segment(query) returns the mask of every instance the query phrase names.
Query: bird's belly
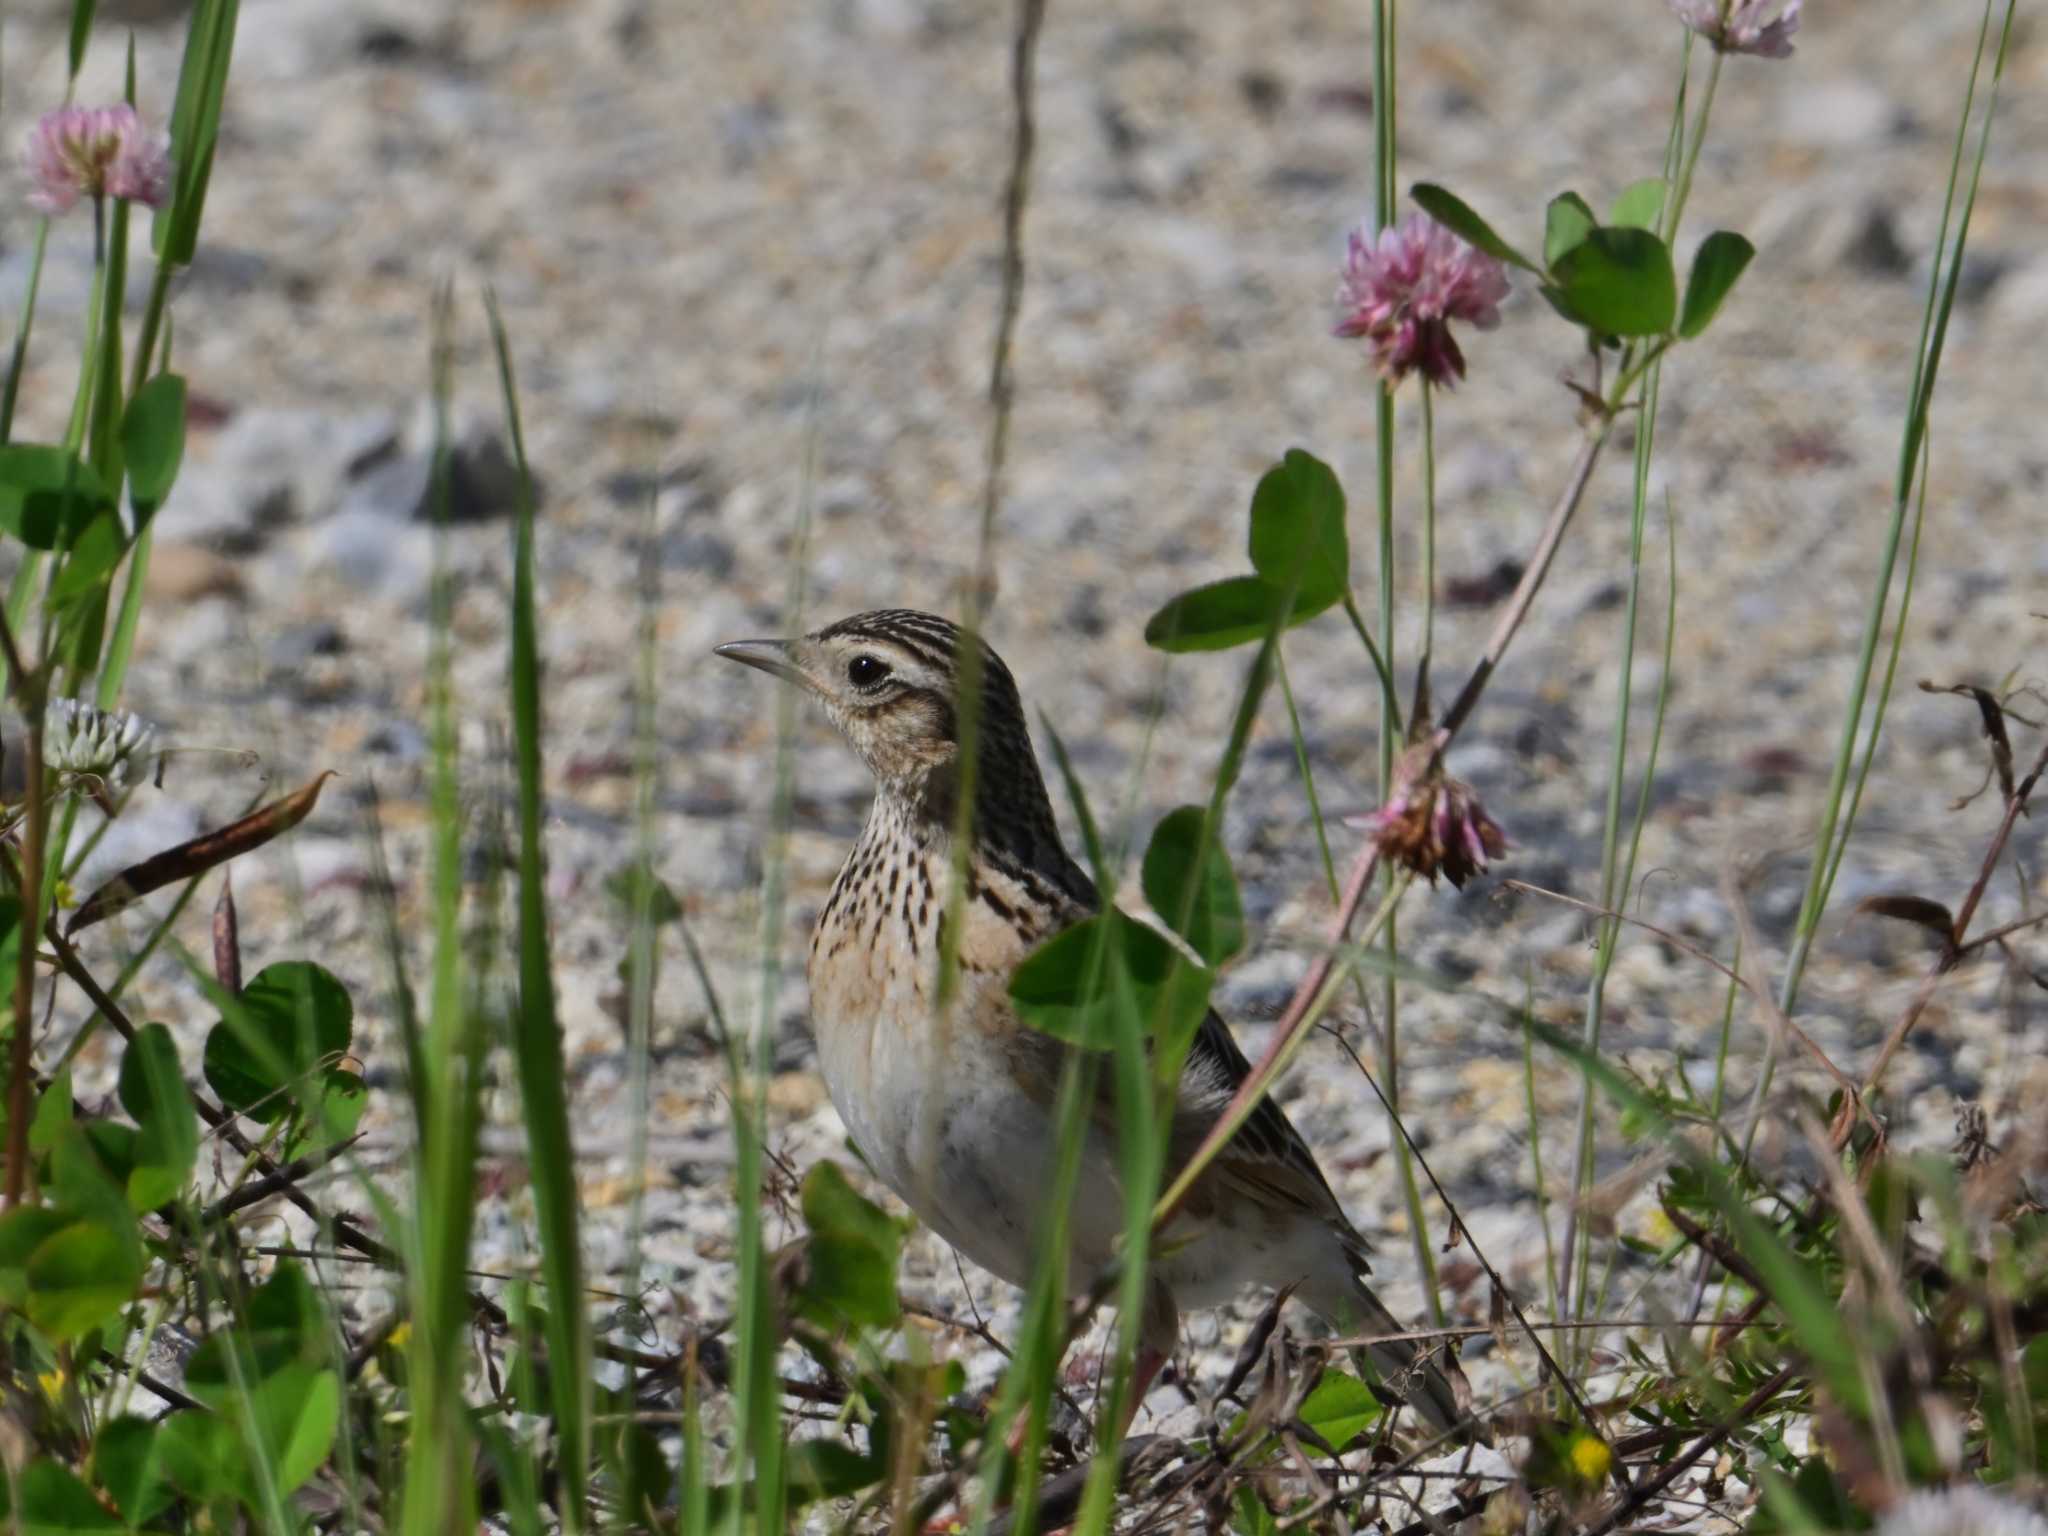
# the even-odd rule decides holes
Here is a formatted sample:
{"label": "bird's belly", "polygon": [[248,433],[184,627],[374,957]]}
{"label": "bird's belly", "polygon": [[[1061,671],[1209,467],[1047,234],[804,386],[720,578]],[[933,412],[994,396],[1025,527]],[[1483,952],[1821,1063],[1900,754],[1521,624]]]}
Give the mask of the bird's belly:
{"label": "bird's belly", "polygon": [[[1047,1108],[1022,1090],[1002,1047],[967,1023],[944,1029],[927,1018],[908,1030],[898,1025],[903,1015],[885,1009],[858,1017],[829,1014],[814,1005],[821,1073],[851,1140],[872,1169],[930,1228],[981,1267],[1014,1284],[1029,1284],[1045,1207],[1057,1178],[1057,1151]],[[1086,1274],[1110,1256],[1123,1219],[1113,1151],[1091,1135],[1068,1216],[1073,1273]]]}
{"label": "bird's belly", "polygon": [[[935,1020],[924,966],[890,962],[870,937],[843,932],[822,935],[810,965],[813,1021],[821,1074],[851,1140],[871,1169],[930,1228],[980,1267],[1013,1284],[1029,1285],[1042,1244],[1045,1214],[1060,1177],[1050,1082],[1043,1060],[1020,1062],[1017,1026],[987,1028],[988,1010],[1007,1010],[1001,973],[964,974],[950,1024]],[[1282,1283],[1298,1277],[1286,1233],[1252,1212],[1237,1211],[1196,1231],[1178,1224],[1155,1259],[1161,1277],[1190,1308],[1218,1304],[1249,1282]],[[1087,1121],[1073,1192],[1065,1204],[1069,1289],[1090,1285],[1121,1246],[1125,1216],[1114,1129]]]}

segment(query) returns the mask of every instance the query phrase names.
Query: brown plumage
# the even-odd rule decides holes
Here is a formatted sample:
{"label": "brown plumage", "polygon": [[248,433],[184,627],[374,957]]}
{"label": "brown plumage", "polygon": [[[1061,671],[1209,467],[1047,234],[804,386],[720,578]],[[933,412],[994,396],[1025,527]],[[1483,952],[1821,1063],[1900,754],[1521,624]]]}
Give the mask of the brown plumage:
{"label": "brown plumage", "polygon": [[[821,1073],[855,1144],[878,1174],[943,1238],[1006,1281],[1028,1284],[1040,1203],[1053,1182],[1052,1102],[1068,1046],[1019,1022],[1006,992],[1011,971],[1036,944],[1098,910],[1098,892],[1065,850],[1033,751],[1017,685],[998,655],[982,646],[974,810],[960,938],[958,992],[950,1011],[936,1008],[940,924],[951,872],[958,786],[961,631],[946,620],[908,609],[859,614],[794,641],[736,641],[718,653],[793,681],[814,697],[875,776],[878,793],[865,827],[826,899],[811,940],[808,970]],[[1246,1285],[1287,1286],[1332,1326],[1382,1334],[1401,1329],[1364,1283],[1367,1248],[1283,1110],[1266,1098],[1196,1185],[1154,1261],[1144,1340],[1150,1368],[1173,1346],[1181,1307],[1217,1305]],[[1124,1226],[1112,1105],[1105,1098],[1093,1119],[1069,1221],[1071,1286],[1087,1286],[1113,1257]],[[1168,1172],[1184,1165],[1250,1069],[1224,1022],[1212,1010],[1199,1028],[1182,1075],[1169,1141]],[[1386,1344],[1370,1351],[1383,1379],[1439,1429],[1460,1419],[1454,1361],[1431,1362],[1410,1345]]]}

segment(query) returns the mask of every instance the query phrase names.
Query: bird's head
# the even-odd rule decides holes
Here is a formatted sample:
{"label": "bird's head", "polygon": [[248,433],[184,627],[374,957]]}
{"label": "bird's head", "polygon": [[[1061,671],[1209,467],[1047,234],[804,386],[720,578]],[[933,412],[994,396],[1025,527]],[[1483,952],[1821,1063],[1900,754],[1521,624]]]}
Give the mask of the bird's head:
{"label": "bird's head", "polygon": [[[961,732],[964,632],[948,620],[912,610],[880,610],[857,615],[797,639],[737,641],[716,646],[716,654],[788,679],[819,700],[831,721],[872,772],[883,792],[939,814],[949,814]],[[977,681],[979,709],[976,726],[982,782],[987,789],[1011,777],[1021,764],[1035,785],[1037,773],[1016,685],[1004,663],[984,643]]]}

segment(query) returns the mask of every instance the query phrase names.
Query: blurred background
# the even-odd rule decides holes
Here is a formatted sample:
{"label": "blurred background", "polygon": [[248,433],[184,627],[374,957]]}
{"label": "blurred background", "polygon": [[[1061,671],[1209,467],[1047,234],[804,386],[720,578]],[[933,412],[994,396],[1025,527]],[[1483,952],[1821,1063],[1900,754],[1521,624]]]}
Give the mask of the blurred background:
{"label": "blurred background", "polygon": [[[307,827],[236,874],[251,965],[312,952],[359,987],[373,1088],[395,1072],[368,909],[364,790],[375,784],[404,901],[416,901],[424,758],[428,312],[436,283],[454,281],[459,312],[456,525],[447,536],[468,753],[488,763],[501,746],[511,476],[479,296],[494,285],[510,328],[538,477],[558,961],[599,1269],[626,1188],[619,910],[602,885],[632,855],[633,676],[644,564],[659,577],[660,853],[734,1019],[750,1018],[776,718],[764,681],[709,658],[710,645],[886,605],[953,611],[976,554],[1010,114],[1010,9],[960,0],[847,0],[731,7],[688,0],[246,0],[201,253],[174,300],[175,360],[192,384],[194,436],[158,542],[129,700],[184,749],[101,850],[106,869],[222,819],[264,783],[343,774]],[[988,634],[1063,738],[1111,833],[1141,839],[1159,814],[1205,792],[1245,658],[1163,659],[1142,645],[1143,620],[1175,592],[1240,569],[1251,487],[1290,445],[1332,462],[1352,494],[1355,579],[1371,610],[1371,381],[1361,348],[1329,336],[1345,232],[1370,211],[1369,43],[1362,4],[1052,5],[1041,44],[1015,416]],[[1655,698],[1667,612],[1676,624],[1668,722],[1631,911],[1725,955],[1736,885],[1770,942],[1790,928],[1887,514],[1925,284],[1979,12],[1972,6],[1815,0],[1790,60],[1728,62],[1680,250],[1718,226],[1750,235],[1759,256],[1716,328],[1666,369],[1637,700]],[[1925,536],[1887,735],[1804,997],[1811,1033],[1858,1072],[1932,955],[1917,929],[1844,916],[1874,891],[1958,899],[1997,820],[1995,794],[1955,810],[1986,774],[1974,708],[1912,683],[2039,681],[2048,586],[2043,532],[2048,102],[2035,30],[2022,20],[1937,399]],[[1402,11],[1401,179],[1443,181],[1523,245],[1568,186],[1599,207],[1662,162],[1682,34],[1660,0],[1438,0]],[[1500,873],[1595,898],[1629,532],[1626,452],[1607,461],[1534,616],[1453,759],[1517,844]],[[1440,688],[1464,675],[1575,449],[1572,335],[1523,282],[1496,332],[1468,338],[1469,381],[1438,404]],[[1402,1017],[1416,1133],[1498,1263],[1539,1263],[1518,1040],[1467,999],[1414,992]],[[729,1148],[703,992],[673,955],[658,998],[652,1255],[683,1307],[719,1304]],[[1277,700],[1262,721],[1228,829],[1258,939],[1221,994],[1249,1049],[1305,967],[1328,903],[1294,754]],[[1984,967],[1955,983],[1894,1070],[1903,1134],[1939,1146],[1965,1101],[1999,1116],[2048,1089],[2048,1000]],[[802,934],[866,808],[866,775],[813,718],[799,733],[791,926],[780,942],[775,1147],[798,1167],[841,1146],[803,1031]],[[1584,915],[1487,882],[1412,898],[1402,933],[1413,957],[1459,982],[1575,1021],[1591,959]],[[1362,1225],[1386,1246],[1389,1300],[1412,1304],[1384,1118],[1341,1051],[1315,1043],[1284,1095]],[[1324,805],[1336,815],[1373,806],[1377,700],[1356,641],[1336,614],[1290,637],[1286,652]],[[1676,947],[1631,939],[1610,983],[1610,1044],[1651,1074],[1711,1055],[1724,986]],[[18,430],[62,432],[92,256],[87,217],[54,225]],[[0,128],[11,145],[63,94],[66,6],[44,0],[8,14]],[[78,99],[119,96],[107,20],[133,24],[142,114],[161,124],[174,87],[181,7],[108,1]],[[12,160],[0,224],[0,307],[19,313],[35,231]],[[198,1026],[182,971],[163,959],[138,984],[150,1014]],[[2030,886],[1993,889],[1991,922],[2041,900],[2042,831],[2014,840]],[[1576,1080],[1544,1066],[1538,1114],[1560,1163]],[[1408,662],[1420,600],[1419,517],[1396,540]],[[1397,487],[1415,506],[1420,418],[1403,397]],[[936,1293],[959,1284],[928,1238],[909,1277]],[[1736,1019],[1737,1083],[1747,1089],[1762,1025]]]}

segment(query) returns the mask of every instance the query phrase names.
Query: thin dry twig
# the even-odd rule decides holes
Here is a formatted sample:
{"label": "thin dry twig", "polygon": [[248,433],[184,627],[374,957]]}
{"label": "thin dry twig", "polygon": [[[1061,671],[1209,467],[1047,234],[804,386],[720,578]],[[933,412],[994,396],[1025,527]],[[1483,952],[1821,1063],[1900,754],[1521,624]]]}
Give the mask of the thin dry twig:
{"label": "thin dry twig", "polygon": [[[133,1042],[136,1032],[133,1024],[87,969],[53,918],[44,930],[59,967],[83,992],[101,1016],[125,1040]],[[360,1229],[346,1213],[328,1213],[295,1184],[287,1184],[277,1191],[321,1227],[332,1231],[337,1241],[386,1267],[397,1268],[400,1261],[396,1251]],[[197,1111],[239,1155],[251,1160],[262,1176],[278,1173],[279,1165],[256,1147],[234,1123],[236,1117],[211,1101],[205,1094],[194,1092],[192,1096]],[[503,1312],[485,1298],[471,1298],[502,1321]]]}
{"label": "thin dry twig", "polygon": [[[1803,1030],[1793,1023],[1769,988],[1750,981],[1745,988],[1763,1010],[1767,1024],[1776,1038],[1796,1040],[1815,1060],[1844,1093],[1844,1114],[1852,1110],[1868,1115],[1856,1085]],[[1735,883],[1734,869],[1724,871],[1723,894],[1737,925],[1740,960],[1738,967],[1756,964],[1763,947],[1755,929],[1753,916]]]}
{"label": "thin dry twig", "polygon": [[[1330,925],[1327,947],[1316,956],[1272,1030],[1269,1045],[1218,1120],[1215,1128],[1188,1161],[1188,1166],[1203,1166],[1228,1137],[1225,1129],[1234,1126],[1252,1102],[1265,1092],[1277,1062],[1293,1045],[1303,1019],[1326,986],[1359,909],[1363,903],[1379,861],[1376,844],[1367,839],[1357,851]],[[1154,1213],[1154,1233],[1164,1230],[1192,1190],[1192,1183],[1185,1184]]]}
{"label": "thin dry twig", "polygon": [[201,1225],[213,1225],[229,1216],[285,1191],[353,1149],[363,1138],[359,1133],[308,1154],[261,1177],[216,1201],[202,1212]]}
{"label": "thin dry twig", "polygon": [[1587,434],[1529,560],[1480,657],[1431,737],[1433,755],[1440,757],[1479,701],[1486,685],[1532,605],[1554,559],[1575,509],[1579,505],[1611,427],[1611,418],[1605,417]]}
{"label": "thin dry twig", "polygon": [[[1765,1010],[1776,1028],[1781,1025],[1786,1034],[1799,1042],[1850,1095],[1856,1092],[1855,1085],[1836,1068],[1820,1047],[1779,1009],[1769,991],[1701,947],[1664,928],[1614,909],[1520,880],[1503,879],[1502,887],[1544,898],[1603,919],[1611,919],[1643,931],[1701,961],[1736,984]],[[1731,906],[1736,909],[1739,925],[1746,919],[1746,909],[1731,897]],[[1744,954],[1751,953],[1755,945],[1744,943]]]}
{"label": "thin dry twig", "polygon": [[1389,1118],[1407,1144],[1414,1159],[1454,1222],[1455,1228],[1464,1232],[1466,1244],[1494,1288],[1494,1294],[1502,1299],[1532,1343],[1545,1370],[1557,1381],[1589,1430],[1599,1433],[1599,1422],[1576,1383],[1560,1368],[1503,1278],[1487,1258],[1403,1122],[1372,1075],[1350,1044],[1338,1038],[1386,1111]]}
{"label": "thin dry twig", "polygon": [[1796,1376],[1794,1367],[1787,1365],[1765,1380],[1740,1406],[1647,1479],[1631,1485],[1628,1492],[1585,1532],[1583,1536],[1607,1536],[1745,1424]]}
{"label": "thin dry twig", "polygon": [[1500,880],[1500,888],[1539,897],[1604,920],[1612,920],[1641,930],[1711,967],[1747,992],[1753,992],[1752,984],[1734,969],[1707,950],[1671,931],[1613,908],[1511,877]]}
{"label": "thin dry twig", "polygon": [[[1957,912],[1949,942],[1930,968],[1883,1043],[1865,1079],[1864,1094],[1874,1092],[1894,1056],[1928,1006],[1942,978],[1957,968],[1965,957],[1981,944],[2001,935],[1992,933],[1976,944],[1965,944],[1966,934],[2020,817],[2027,813],[2030,797],[2048,765],[2048,744],[2044,746],[2026,776],[2015,785],[1968,894]],[[1830,1144],[1837,1152],[1846,1144],[1853,1121],[1846,1117],[1839,1114],[1830,1134]]]}

